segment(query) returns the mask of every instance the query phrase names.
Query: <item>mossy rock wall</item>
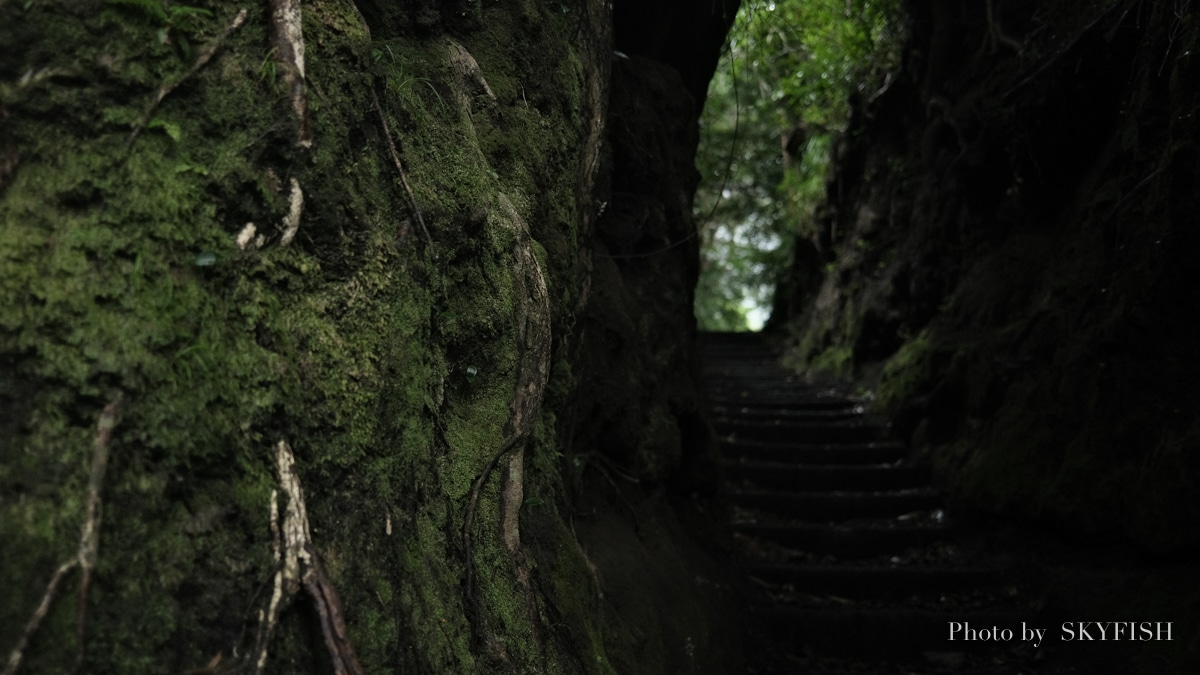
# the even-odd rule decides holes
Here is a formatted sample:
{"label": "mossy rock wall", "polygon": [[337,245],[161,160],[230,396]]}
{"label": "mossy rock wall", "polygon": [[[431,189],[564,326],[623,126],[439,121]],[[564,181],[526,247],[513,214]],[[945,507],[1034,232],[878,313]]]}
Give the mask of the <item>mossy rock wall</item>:
{"label": "mossy rock wall", "polygon": [[1173,13],[1170,3],[1112,2],[909,3],[911,33],[902,70],[886,90],[860,105],[839,154],[818,245],[830,267],[821,284],[793,302],[806,308],[789,322],[794,361],[866,379],[897,418],[897,428],[931,455],[961,502],[987,510],[1031,517],[1160,552],[1197,545],[1195,488],[1200,479],[1198,324],[1185,319],[1200,309],[1191,259],[1197,249],[1197,44],[1200,34],[1193,15]]}
{"label": "mossy rock wall", "polygon": [[[104,482],[99,551],[86,604],[86,668],[97,673],[225,672],[246,666],[275,572],[268,507],[277,488],[272,448],[285,439],[295,451],[315,548],[342,600],[351,641],[366,672],[613,672],[595,571],[573,534],[562,441],[579,382],[575,367],[580,319],[593,296],[593,247],[611,54],[608,7],[602,2],[398,3],[313,0],[301,4],[309,146],[305,148],[267,2],[247,5],[245,22],[226,33],[242,4],[213,0],[191,7],[153,2],[82,3],[35,0],[0,4],[0,303],[0,593],[0,650],[15,645],[56,567],[77,554],[98,419],[105,405],[120,400]],[[303,590],[282,614],[265,672],[327,672],[328,655]],[[75,571],[25,652],[22,673],[66,672],[76,658]],[[656,440],[639,465],[678,464],[680,432],[658,412],[639,421]],[[469,546],[463,534],[473,483],[516,433],[524,462],[502,460],[481,489]],[[521,525],[537,533],[514,549],[506,539],[518,507]],[[670,382],[689,363],[684,353],[657,371]],[[501,506],[501,486],[520,485],[521,504]],[[627,379],[637,360],[610,369],[606,376]],[[283,234],[297,208],[299,227],[289,244]],[[212,60],[192,68],[212,44]]]}

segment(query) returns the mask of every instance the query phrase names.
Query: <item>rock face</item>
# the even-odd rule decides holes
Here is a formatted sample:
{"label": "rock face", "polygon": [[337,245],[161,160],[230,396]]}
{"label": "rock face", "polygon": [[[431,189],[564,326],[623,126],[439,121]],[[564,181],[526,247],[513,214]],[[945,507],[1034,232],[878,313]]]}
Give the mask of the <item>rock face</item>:
{"label": "rock face", "polygon": [[[818,283],[796,284],[786,322],[793,358],[839,372],[875,378],[881,398],[896,414],[897,425],[931,456],[962,502],[981,508],[1036,517],[1164,552],[1197,545],[1195,485],[1200,478],[1200,397],[1194,384],[1200,373],[1200,323],[1190,321],[1200,302],[1190,271],[1197,245],[1198,105],[1197,29],[1192,17],[1173,12],[1172,3],[999,1],[987,3],[908,2],[912,25],[903,70],[887,89],[859,102],[830,184],[821,237],[798,248],[816,249],[829,270]],[[809,279],[814,264],[809,254],[792,278]]]}
{"label": "rock face", "polygon": [[[218,672],[264,658],[265,672],[326,672],[335,653],[347,672],[458,672],[661,672],[688,663],[692,673],[736,670],[738,631],[720,569],[679,523],[672,497],[713,490],[712,447],[697,411],[691,309],[697,255],[689,207],[694,186],[695,98],[705,83],[734,7],[691,16],[673,3],[647,7],[674,20],[676,41],[704,30],[703,47],[674,71],[634,48],[613,67],[612,16],[605,2],[517,3],[279,0],[247,7],[216,0],[198,8],[112,2],[100,10],[54,1],[0,5],[0,362],[0,604],[0,650],[18,644],[56,569],[78,557],[22,654],[22,672],[66,672],[78,656],[97,673]],[[86,625],[78,634],[75,587],[84,578]]]}

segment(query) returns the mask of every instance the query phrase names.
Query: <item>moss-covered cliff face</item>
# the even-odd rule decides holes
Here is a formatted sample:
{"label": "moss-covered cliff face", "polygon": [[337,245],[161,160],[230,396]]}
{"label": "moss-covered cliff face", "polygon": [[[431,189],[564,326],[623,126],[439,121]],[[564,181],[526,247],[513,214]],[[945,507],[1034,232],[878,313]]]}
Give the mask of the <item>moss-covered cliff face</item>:
{"label": "moss-covered cliff face", "polygon": [[984,509],[1036,517],[1159,551],[1181,550],[1199,543],[1195,492],[1200,476],[1199,324],[1189,319],[1200,306],[1192,271],[1197,245],[1198,39],[1196,16],[1176,3],[1003,1],[963,4],[937,0],[908,3],[913,26],[903,71],[886,91],[861,104],[841,153],[817,239],[799,246],[820,255],[827,273],[797,290],[791,304],[806,309],[790,318],[791,351],[798,362],[875,379],[901,430],[929,452],[962,501]]}
{"label": "moss-covered cliff face", "polygon": [[[91,477],[102,476],[99,545],[84,606],[87,671],[117,673],[250,671],[249,656],[268,648],[266,672],[327,672],[320,603],[302,585],[267,642],[258,637],[275,588],[271,503],[283,495],[274,456],[281,440],[292,447],[306,502],[311,548],[338,594],[350,641],[366,672],[615,672],[636,672],[641,662],[721,669],[722,631],[713,586],[694,588],[701,552],[681,561],[672,546],[690,545],[656,488],[681,475],[684,437],[702,436],[686,374],[691,351],[673,346],[687,327],[694,249],[635,278],[593,251],[597,219],[610,199],[605,144],[611,54],[610,19],[605,2],[403,3],[315,0],[303,3],[296,31],[288,32],[286,0],[247,6],[214,0],[192,7],[145,2],[78,3],[35,0],[0,4],[0,439],[0,650],[16,644],[57,567],[77,556]],[[596,452],[643,478],[641,513],[601,514],[592,531],[601,545],[626,540],[627,557],[584,553],[572,517],[592,484],[607,485],[615,469],[581,470]],[[22,672],[64,672],[76,660],[76,568],[23,654]],[[613,609],[625,580],[663,572],[678,620],[630,618]],[[618,420],[620,449],[578,430],[596,419]],[[118,401],[111,436],[97,431],[102,409]],[[653,307],[638,307],[653,286],[673,289]],[[583,324],[617,318],[619,339]],[[110,453],[106,474],[91,469],[98,450]],[[684,183],[670,208],[685,208],[692,187]],[[302,38],[304,78],[293,85]]]}

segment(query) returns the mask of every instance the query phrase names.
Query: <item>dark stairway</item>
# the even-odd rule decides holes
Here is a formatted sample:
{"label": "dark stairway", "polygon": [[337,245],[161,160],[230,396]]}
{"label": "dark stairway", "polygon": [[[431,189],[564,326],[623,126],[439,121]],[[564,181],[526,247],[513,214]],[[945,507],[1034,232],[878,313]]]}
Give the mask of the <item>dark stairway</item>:
{"label": "dark stairway", "polygon": [[734,530],[753,593],[749,601],[751,673],[1028,673],[1035,651],[1017,635],[1010,642],[948,640],[953,622],[978,629],[1007,628],[1019,632],[1024,620],[1034,627],[1036,612],[1022,592],[1011,563],[974,542],[948,518],[926,468],[910,460],[905,446],[890,438],[886,424],[874,417],[863,402],[809,385],[781,367],[758,335],[709,333],[701,337],[713,418],[723,452],[725,476],[734,510]]}

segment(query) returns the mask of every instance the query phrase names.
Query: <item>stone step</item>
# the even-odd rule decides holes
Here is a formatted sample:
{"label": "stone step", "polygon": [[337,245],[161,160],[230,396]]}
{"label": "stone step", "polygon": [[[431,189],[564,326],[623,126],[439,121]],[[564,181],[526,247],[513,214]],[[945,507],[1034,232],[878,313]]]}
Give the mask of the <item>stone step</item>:
{"label": "stone step", "polygon": [[781,386],[789,389],[798,387],[813,388],[793,372],[777,365],[751,366],[737,364],[708,365],[701,370],[703,377],[713,385],[720,387],[735,387],[740,386],[766,388]]}
{"label": "stone step", "polygon": [[798,591],[821,595],[832,595],[850,599],[899,600],[920,595],[954,594],[979,589],[996,588],[1015,580],[1008,570],[996,567],[897,567],[805,565],[756,563],[747,565],[747,573],[753,578],[772,584],[786,584]]}
{"label": "stone step", "polygon": [[780,398],[819,399],[848,402],[854,402],[854,398],[832,390],[822,391],[806,383],[785,378],[752,379],[741,379],[734,377],[727,377],[718,382],[712,382],[710,378],[708,391],[717,396],[736,396],[740,398],[753,398],[757,397],[772,398]]}
{"label": "stone step", "polygon": [[805,381],[803,377],[781,367],[760,368],[756,370],[747,370],[740,366],[710,367],[701,370],[710,391],[722,392],[743,389],[768,393],[772,392],[792,394],[820,395],[824,397],[845,399],[854,398],[836,389],[822,388]]}
{"label": "stone step", "polygon": [[733,340],[720,340],[702,339],[700,345],[703,356],[710,361],[728,357],[740,357],[744,355],[764,355],[773,358],[778,354],[765,343],[747,340],[743,341]]}
{"label": "stone step", "polygon": [[721,407],[741,407],[745,406],[762,407],[770,407],[782,410],[852,410],[862,404],[858,402],[840,397],[824,397],[812,395],[806,397],[792,396],[782,396],[770,398],[743,396],[737,393],[729,394],[710,393],[709,399],[714,408]]}
{"label": "stone step", "polygon": [[779,420],[785,422],[834,422],[864,419],[865,409],[861,406],[810,408],[783,408],[771,406],[731,405],[719,405],[710,409],[714,420],[722,420],[760,422]]}
{"label": "stone step", "polygon": [[720,436],[733,439],[784,442],[825,443],[861,443],[885,440],[888,436],[888,429],[882,425],[855,420],[843,421],[811,421],[755,420],[715,417],[713,421],[714,427]]}
{"label": "stone step", "polygon": [[855,466],[808,466],[777,462],[727,460],[724,465],[724,472],[727,480],[753,484],[765,488],[788,489],[810,492],[823,491],[874,491],[913,488],[928,485],[930,472],[924,466],[883,464]]}
{"label": "stone step", "polygon": [[699,334],[699,340],[702,345],[723,344],[740,344],[763,345],[762,333],[743,331],[704,331]]}
{"label": "stone step", "polygon": [[772,352],[763,350],[747,351],[732,351],[719,355],[707,355],[702,365],[703,369],[709,371],[720,370],[736,377],[748,377],[762,372],[773,373],[784,373],[796,379],[803,379],[804,376],[788,368],[781,363],[778,356]]}
{"label": "stone step", "polygon": [[720,367],[741,366],[753,368],[762,367],[783,367],[778,364],[779,354],[765,348],[751,349],[743,347],[735,347],[726,349],[714,350],[706,350],[703,355],[705,367]]}
{"label": "stone step", "polygon": [[812,465],[872,465],[896,462],[908,458],[908,449],[901,443],[893,441],[879,441],[849,444],[837,443],[801,443],[722,439],[719,443],[725,458],[759,461],[770,461]]}
{"label": "stone step", "polygon": [[742,398],[751,398],[760,396],[782,398],[814,399],[840,401],[859,401],[856,397],[848,396],[842,391],[829,389],[823,390],[804,383],[778,378],[756,379],[743,379],[732,377],[720,377],[717,383],[709,376],[706,389],[710,394],[722,396],[736,396]]}
{"label": "stone step", "polygon": [[946,525],[893,526],[889,524],[855,525],[815,523],[774,523],[741,522],[733,524],[733,531],[743,536],[760,539],[797,550],[832,556],[842,560],[862,559],[892,553],[898,553],[913,548],[935,544],[953,536],[955,529]]}
{"label": "stone step", "polygon": [[702,352],[706,365],[710,365],[730,363],[740,363],[755,364],[772,363],[781,356],[774,351],[764,346],[753,347],[742,345],[733,345],[724,347],[703,349]]}
{"label": "stone step", "polygon": [[936,509],[941,503],[941,497],[935,490],[925,489],[884,492],[802,492],[735,489],[730,491],[730,500],[734,505],[778,514],[790,520],[822,523],[871,518],[893,517],[909,513]]}

